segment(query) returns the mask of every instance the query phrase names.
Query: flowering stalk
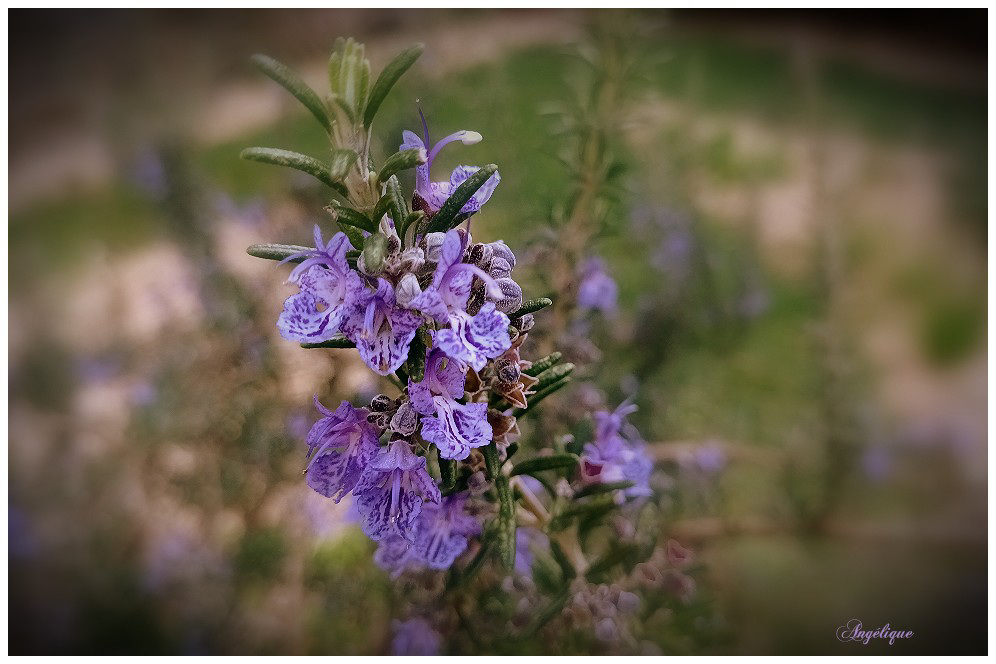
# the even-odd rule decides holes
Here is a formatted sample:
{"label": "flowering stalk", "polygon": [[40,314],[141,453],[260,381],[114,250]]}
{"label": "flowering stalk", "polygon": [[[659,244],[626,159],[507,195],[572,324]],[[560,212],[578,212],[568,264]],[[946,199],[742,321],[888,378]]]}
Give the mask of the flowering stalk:
{"label": "flowering stalk", "polygon": [[[445,180],[433,180],[432,161],[447,145],[479,143],[481,134],[463,129],[433,143],[420,108],[422,136],[405,130],[399,150],[374,171],[369,139],[378,106],[393,84],[422,51],[420,45],[398,55],[368,91],[369,66],[358,43],[340,40],[330,62],[330,92],[325,101],[273,59],[256,57],[257,64],[301,100],[328,132],[331,162],[271,149],[251,148],[243,157],[309,172],[328,186],[335,198],[327,209],[341,229],[327,240],[316,225],[313,247],[270,244],[250,246],[251,255],[295,264],[287,279],[299,291],[288,297],[276,323],[282,337],[308,348],[354,348],[370,370],[389,379],[399,390],[395,395],[381,394],[359,407],[344,401],[333,410],[315,401],[321,417],[308,434],[306,481],[313,490],[337,502],[352,494],[363,532],[379,545],[373,559],[394,576],[449,569],[451,592],[464,588],[495,552],[504,574],[514,573],[520,563],[520,520],[536,532],[549,534],[550,548],[561,563],[558,595],[566,594],[566,584],[591,569],[578,534],[598,520],[647,494],[648,465],[640,442],[626,431],[623,420],[633,407],[596,415],[596,438],[579,456],[548,444],[529,458],[519,459],[520,422],[542,399],[569,384],[573,367],[554,352],[534,363],[521,356],[536,314],[552,302],[547,297],[526,301],[512,274],[518,260],[505,242],[476,243],[464,223],[484,207],[501,181],[496,165],[456,167]],[[415,191],[404,194],[396,174],[415,169]],[[547,508],[525,480],[546,486],[552,500]]]}

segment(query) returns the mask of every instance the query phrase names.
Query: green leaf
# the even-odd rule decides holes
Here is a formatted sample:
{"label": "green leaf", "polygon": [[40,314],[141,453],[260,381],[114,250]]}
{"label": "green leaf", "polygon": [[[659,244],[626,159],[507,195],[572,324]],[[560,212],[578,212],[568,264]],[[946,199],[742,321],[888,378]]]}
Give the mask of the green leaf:
{"label": "green leaf", "polygon": [[575,368],[575,365],[571,363],[554,366],[535,377],[538,381],[534,388],[538,394],[545,388],[565,378],[571,374]]}
{"label": "green leaf", "polygon": [[582,504],[577,504],[569,507],[554,517],[550,523],[550,528],[555,531],[562,530],[568,526],[572,520],[598,519],[610,512],[618,507],[610,498],[606,497],[607,500]]}
{"label": "green leaf", "polygon": [[407,215],[404,219],[401,226],[400,233],[402,237],[407,237],[408,229],[414,227],[416,230],[416,235],[418,234],[417,230],[419,225],[425,217],[424,211],[420,210],[416,210]]}
{"label": "green leaf", "polygon": [[[365,238],[359,228],[346,223],[342,222],[341,218],[337,218],[337,222],[340,229],[347,237],[356,251],[352,261],[355,268],[355,262],[364,246],[365,242]],[[347,252],[347,258],[349,258],[349,252]]]}
{"label": "green leaf", "polygon": [[426,349],[432,346],[431,340],[425,326],[419,328],[415,337],[413,338],[406,364],[410,378],[413,382],[418,383],[423,380],[425,369]]}
{"label": "green leaf", "polygon": [[594,581],[617,565],[626,564],[627,566],[634,561],[634,558],[640,557],[641,552],[640,547],[633,544],[617,544],[613,543],[609,551],[599,559],[593,562],[586,572],[586,578],[590,581]]}
{"label": "green leaf", "polygon": [[566,453],[535,457],[521,462],[515,465],[510,474],[512,476],[523,474],[527,474],[532,475],[536,473],[548,470],[575,467],[579,464],[579,458],[577,455]]}
{"label": "green leaf", "polygon": [[367,217],[358,211],[347,206],[343,205],[333,204],[332,208],[335,216],[335,220],[341,225],[345,224],[372,233],[377,232],[377,226]]}
{"label": "green leaf", "polygon": [[551,602],[538,613],[536,615],[533,622],[523,634],[522,639],[530,639],[547,623],[556,616],[560,614],[570,597],[570,592],[568,588],[551,600]]}
{"label": "green leaf", "polygon": [[[393,201],[390,194],[384,194],[377,202],[371,215],[372,220],[378,227],[385,214],[386,215],[391,215],[393,208]],[[396,223],[396,229],[400,230],[399,225]]]}
{"label": "green leaf", "polygon": [[329,166],[321,161],[312,157],[291,151],[273,148],[253,147],[244,150],[239,154],[242,159],[275,165],[293,168],[313,176],[342,195],[347,195],[347,191],[343,185],[332,178]]}
{"label": "green leaf", "polygon": [[[386,180],[386,193],[391,197],[392,217],[395,221],[405,220],[409,214],[409,210],[407,201],[401,189],[399,180],[395,175]],[[403,234],[399,234],[401,235],[403,240]]]}
{"label": "green leaf", "polygon": [[515,504],[510,489],[508,477],[501,473],[501,465],[496,444],[493,440],[490,444],[482,448],[487,472],[490,478],[494,483],[499,502],[499,512],[497,520],[497,526],[496,541],[500,559],[505,569],[510,572],[514,567],[516,552],[515,541],[516,537]]}
{"label": "green leaf", "polygon": [[363,264],[368,274],[379,274],[384,266],[388,249],[388,239],[384,234],[379,232],[371,235],[366,238],[361,256],[363,260]]}
{"label": "green leaf", "polygon": [[632,487],[634,483],[630,481],[619,481],[613,482],[594,484],[589,485],[581,489],[574,494],[574,498],[578,499],[590,496],[595,496]]}
{"label": "green leaf", "polygon": [[[265,259],[281,261],[295,254],[305,252],[314,251],[314,247],[306,247],[298,245],[270,244],[255,244],[247,247],[247,253],[252,256]],[[304,261],[304,256],[288,261],[298,263]]]}
{"label": "green leaf", "polygon": [[357,162],[358,156],[356,152],[350,149],[346,149],[332,148],[329,169],[330,176],[336,181],[341,181],[346,178],[349,172]]}
{"label": "green leaf", "polygon": [[422,53],[425,45],[418,43],[399,53],[382,71],[378,77],[372,89],[364,111],[364,126],[369,128],[380,106],[390,91],[403,74],[410,68]]}
{"label": "green leaf", "polygon": [[448,492],[453,489],[456,483],[456,462],[453,460],[439,458],[439,466],[441,478],[441,485],[440,487],[443,492]]}
{"label": "green leaf", "polygon": [[524,374],[534,377],[545,371],[559,362],[562,357],[562,353],[558,352],[554,352],[532,363],[532,366],[527,369],[523,370]]}
{"label": "green leaf", "polygon": [[540,310],[549,306],[553,303],[551,299],[546,297],[541,297],[539,298],[531,299],[523,303],[523,305],[513,313],[509,314],[509,319],[514,319]]}
{"label": "green leaf", "polygon": [[273,58],[260,54],[251,56],[251,61],[264,73],[282,86],[298,99],[314,116],[323,126],[328,133],[332,130],[332,123],[328,115],[328,110],[320,97],[289,68]]}
{"label": "green leaf", "polygon": [[385,182],[392,176],[401,171],[411,169],[427,162],[427,155],[425,149],[419,148],[415,149],[408,149],[400,151],[388,157],[378,175],[378,181]]}
{"label": "green leaf", "polygon": [[427,232],[446,232],[456,225],[454,222],[463,207],[473,196],[490,178],[497,170],[497,166],[493,164],[488,164],[477,171],[457,187],[435,215],[431,219]]}
{"label": "green leaf", "polygon": [[355,348],[355,343],[343,336],[337,336],[326,341],[314,343],[302,343],[300,344],[302,348],[310,349],[317,348],[336,348],[340,349]]}
{"label": "green leaf", "polygon": [[551,538],[549,541],[551,553],[554,559],[558,564],[565,579],[569,581],[576,576],[576,571],[574,566],[568,558],[559,544],[556,540]]}

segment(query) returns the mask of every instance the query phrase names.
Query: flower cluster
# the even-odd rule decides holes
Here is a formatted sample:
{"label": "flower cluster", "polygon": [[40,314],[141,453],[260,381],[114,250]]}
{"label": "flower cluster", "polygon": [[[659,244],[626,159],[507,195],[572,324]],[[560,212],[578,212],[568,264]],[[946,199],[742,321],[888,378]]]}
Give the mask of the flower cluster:
{"label": "flower cluster", "polygon": [[[314,248],[292,254],[285,259],[299,261],[287,280],[300,290],[286,300],[276,326],[286,340],[317,344],[343,338],[353,343],[367,366],[377,374],[407,376],[406,390],[397,400],[380,394],[362,409],[343,401],[334,412],[315,400],[322,417],[308,432],[307,482],[315,491],[338,502],[349,493],[354,494],[364,532],[380,544],[376,560],[395,572],[415,563],[445,570],[467,546],[467,538],[480,533],[480,524],[465,511],[466,493],[443,497],[427,466],[428,443],[436,448],[441,460],[461,461],[496,438],[492,422],[498,424],[503,443],[511,442],[509,416],[490,408],[481,380],[497,372],[512,404],[523,407],[533,378],[521,374],[517,349],[533,321],[530,315],[509,318],[522,304],[522,288],[510,277],[517,258],[504,242],[476,243],[464,228],[417,234],[407,248],[392,218],[386,216],[379,222],[386,249],[375,261],[367,251],[350,261],[351,241],[345,232],[337,233],[326,243],[318,226],[314,230]],[[413,206],[435,215],[455,188],[478,169],[464,165],[455,169],[448,183],[429,182],[430,163],[443,145],[460,139],[467,144],[481,139],[477,132],[460,131],[434,145],[425,164],[418,166]],[[496,172],[462,209],[461,214],[473,214],[487,201],[500,179]],[[401,149],[423,148],[428,142],[407,131]],[[418,353],[422,376],[404,371]],[[474,394],[467,394],[468,372],[474,377]]]}
{"label": "flower cluster", "polygon": [[[539,436],[530,459],[519,451],[519,421],[543,399],[566,386],[574,369],[557,351],[533,362],[521,354],[536,312],[553,303],[548,297],[526,301],[514,276],[516,256],[504,242],[474,242],[468,221],[487,203],[501,181],[496,166],[457,166],[445,181],[432,180],[431,166],[443,147],[458,142],[471,146],[483,140],[479,133],[463,129],[432,144],[423,115],[421,136],[405,130],[398,150],[375,172],[370,155],[370,123],[387,89],[421,52],[421,46],[400,53],[371,89],[354,84],[369,77],[361,46],[347,40],[338,44],[330,62],[331,97],[327,105],[280,64],[261,57],[256,64],[300,99],[325,127],[332,144],[331,164],[283,150],[249,148],[243,157],[306,171],[337,192],[329,209],[341,230],[327,240],[316,225],[313,246],[253,245],[250,255],[296,263],[287,280],[297,291],[286,299],[276,325],[282,337],[306,347],[355,348],[367,367],[397,386],[397,395],[378,394],[360,407],[345,400],[333,409],[314,399],[321,418],[307,431],[306,484],[335,503],[350,495],[360,528],[378,546],[373,560],[394,577],[411,570],[449,570],[447,585],[469,584],[488,556],[495,555],[507,573],[550,568],[550,555],[556,555],[558,570],[544,586],[565,589],[590,567],[577,528],[590,529],[610,510],[648,494],[651,465],[634,430],[624,422],[633,405],[596,415],[596,439],[584,448]],[[396,625],[396,651],[434,653],[439,644],[425,621],[415,618]],[[615,307],[615,285],[597,262],[586,271],[585,303],[608,311]],[[415,190],[405,196],[396,173],[415,169]],[[531,565],[534,552],[543,562]]]}

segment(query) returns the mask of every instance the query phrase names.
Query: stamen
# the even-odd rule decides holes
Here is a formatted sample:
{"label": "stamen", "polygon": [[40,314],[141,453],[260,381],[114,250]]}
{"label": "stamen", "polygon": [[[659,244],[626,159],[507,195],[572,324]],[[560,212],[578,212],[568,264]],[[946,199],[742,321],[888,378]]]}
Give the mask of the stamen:
{"label": "stamen", "polygon": [[429,134],[427,126],[427,123],[420,104],[420,99],[416,100],[417,109],[421,119],[424,133],[423,135],[424,145],[428,148],[429,144]]}
{"label": "stamen", "polygon": [[464,145],[472,145],[478,143],[483,140],[483,136],[479,133],[475,131],[465,130],[461,130],[448,136],[443,139],[433,147],[429,155],[429,161],[430,163],[439,152],[443,146],[454,141],[460,140]]}

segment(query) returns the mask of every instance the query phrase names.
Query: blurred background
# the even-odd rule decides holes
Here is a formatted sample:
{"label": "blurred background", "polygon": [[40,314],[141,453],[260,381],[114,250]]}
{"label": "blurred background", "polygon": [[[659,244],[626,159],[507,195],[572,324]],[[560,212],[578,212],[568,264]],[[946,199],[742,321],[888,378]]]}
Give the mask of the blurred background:
{"label": "blurred background", "polygon": [[[416,128],[418,97],[437,136],[466,127],[485,135],[480,145],[447,149],[444,165],[498,163],[503,183],[473,225],[478,241],[505,240],[520,257],[527,296],[545,294],[544,251],[557,250],[557,210],[577,178],[560,154],[573,127],[565,121],[585,72],[605,73],[605,33],[622,69],[607,70],[608,92],[584,122],[600,128],[615,157],[603,215],[583,247],[618,284],[618,304],[571,327],[587,381],[547,402],[551,411],[595,388],[613,404],[636,392],[635,422],[656,457],[664,532],[696,551],[701,618],[644,635],[664,653],[985,652],[987,603],[986,23],[984,10],[871,12],[438,10],[10,11],[8,552],[10,653],[381,653],[388,649],[393,589],[343,503],[337,506],[308,489],[300,476],[315,392],[327,402],[368,399],[383,387],[350,351],[306,351],[279,338],[274,323],[289,288],[284,270],[244,253],[255,242],[307,243],[327,199],[305,176],[237,159],[241,148],[260,144],[322,156],[324,133],[288,94],[248,65],[248,56],[262,51],[290,65],[320,90],[332,41],[342,35],[364,41],[375,72],[412,41],[426,42],[425,54],[389,97],[373,130],[381,155],[395,151],[404,128]],[[915,631],[915,638],[891,647],[837,642],[836,629],[853,619]]]}

